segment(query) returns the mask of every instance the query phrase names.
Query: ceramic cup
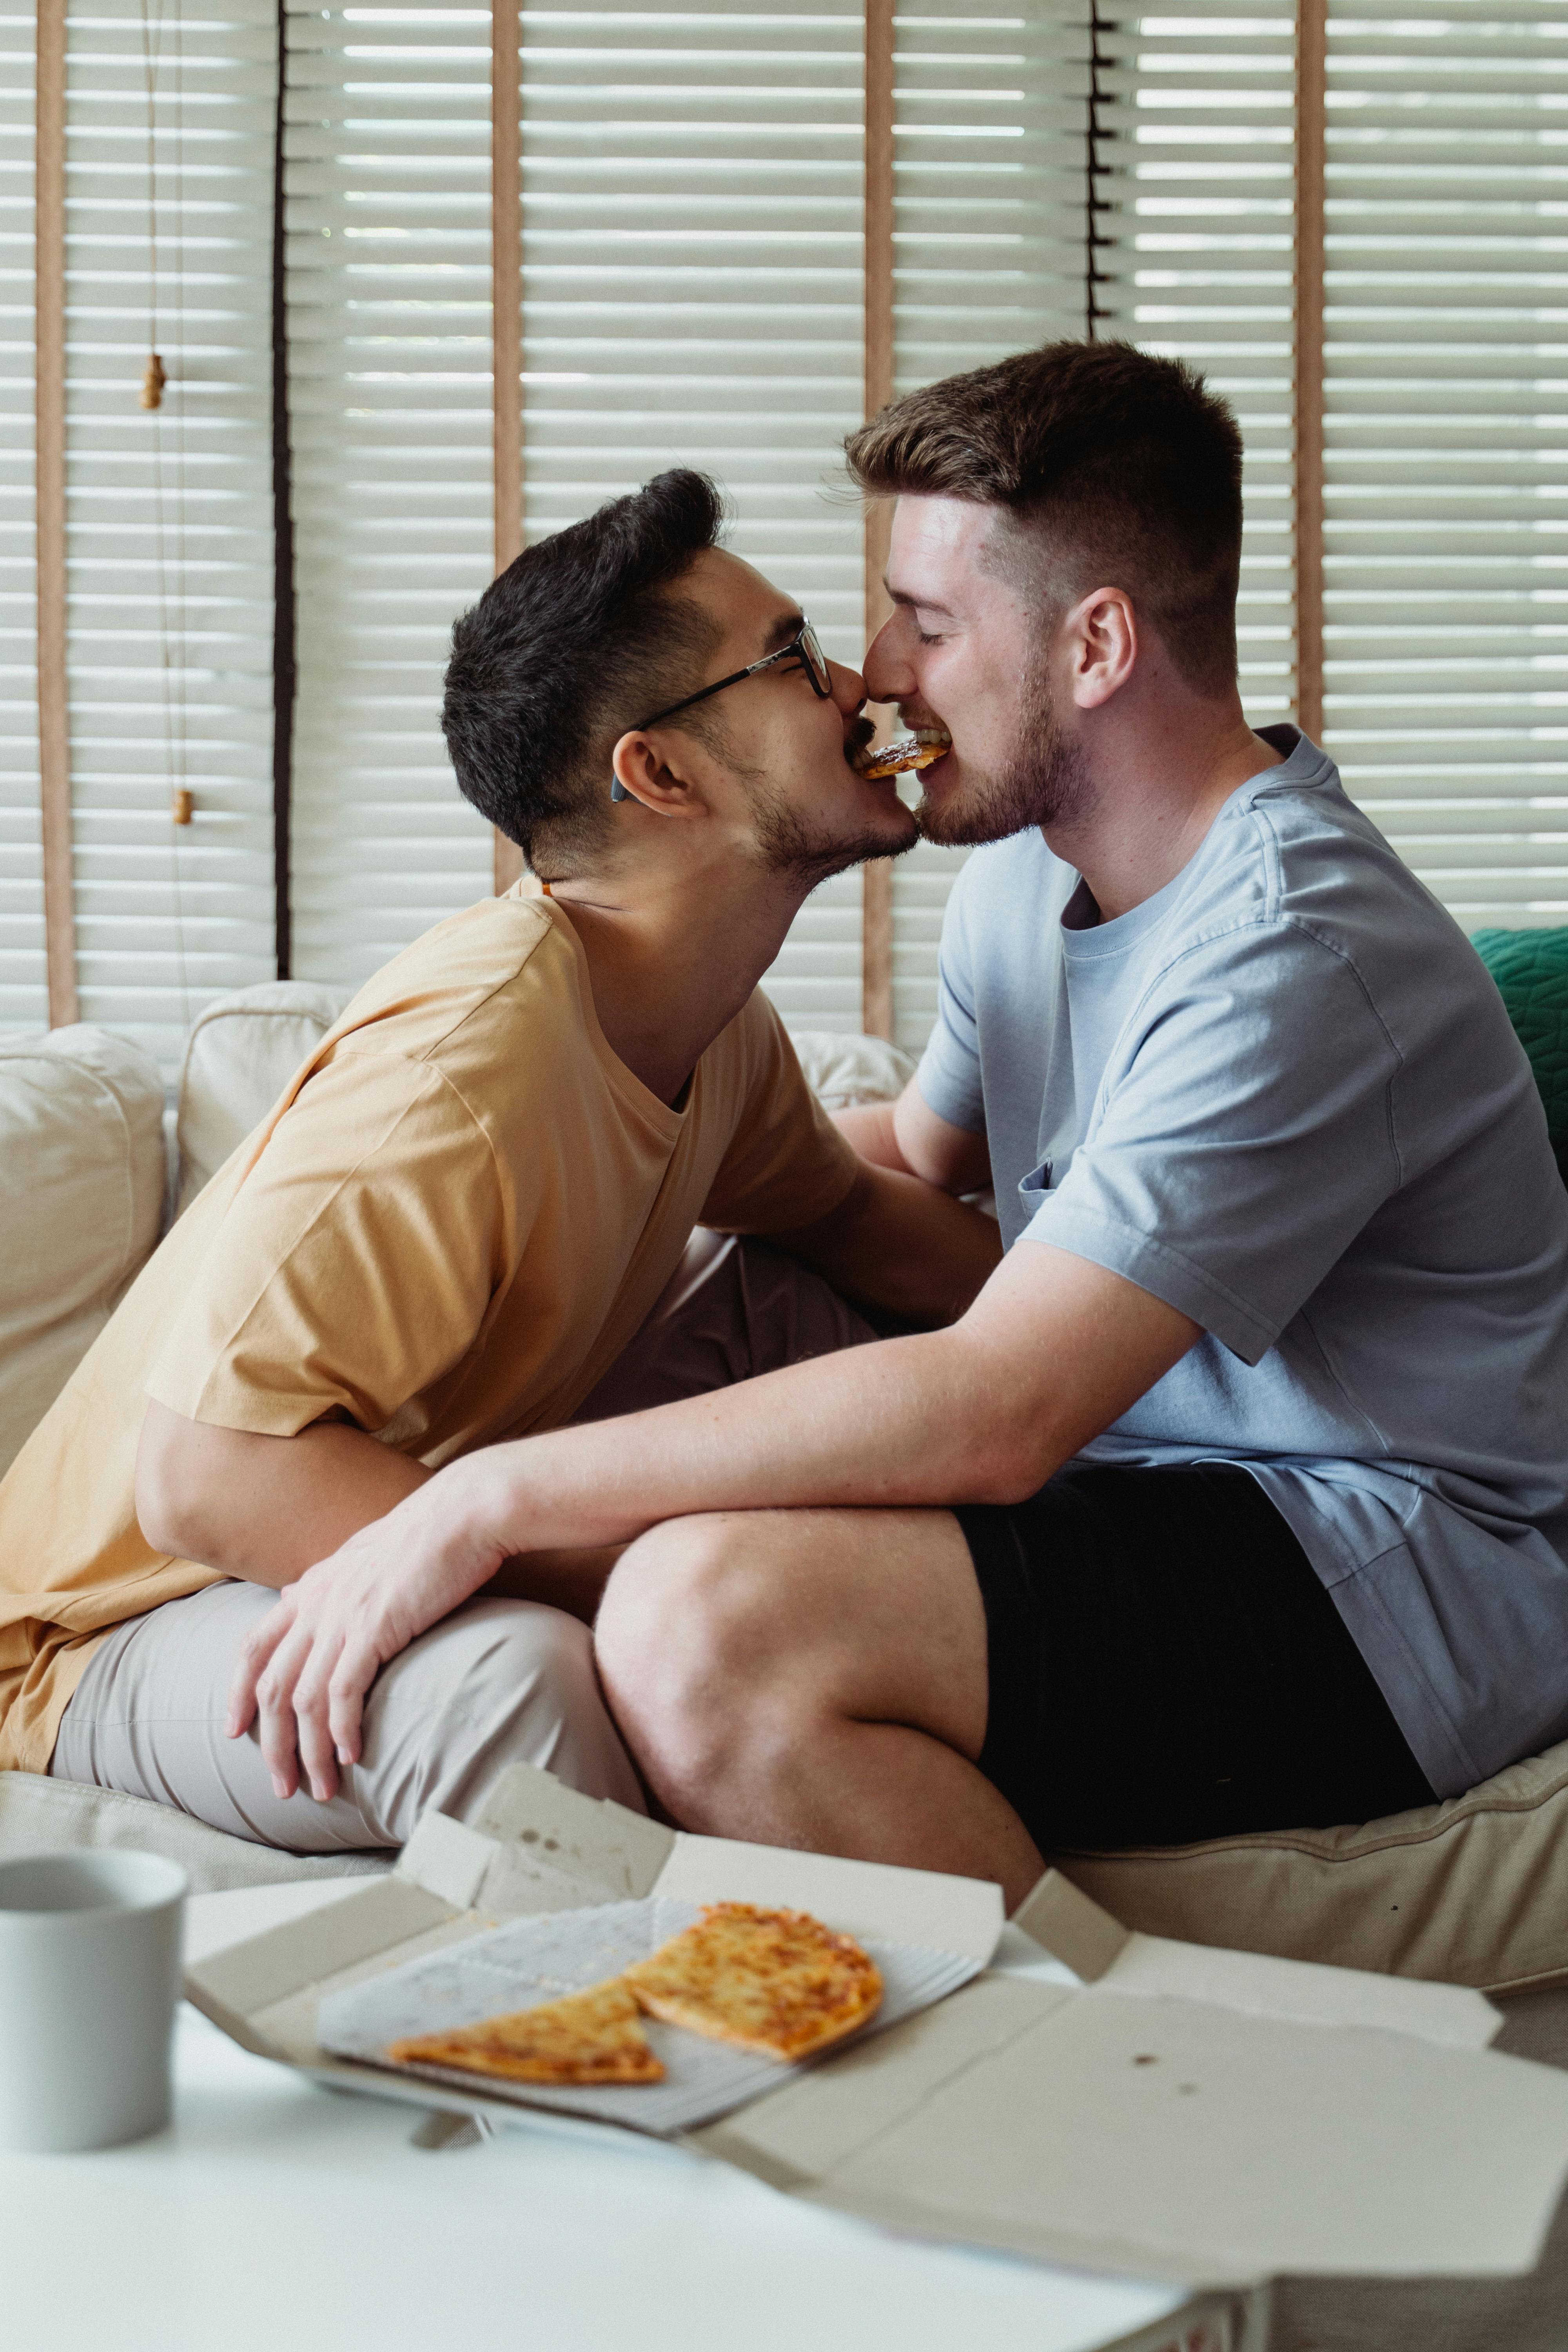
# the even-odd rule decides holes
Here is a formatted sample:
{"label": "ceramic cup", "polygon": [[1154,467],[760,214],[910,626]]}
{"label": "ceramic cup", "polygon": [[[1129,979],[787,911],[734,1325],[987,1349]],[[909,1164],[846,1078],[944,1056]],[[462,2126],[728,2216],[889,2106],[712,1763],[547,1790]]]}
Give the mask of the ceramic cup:
{"label": "ceramic cup", "polygon": [[150,1853],[114,1850],[58,1853],[0,1863],[0,2148],[37,2151],[78,2150],[115,2145],[157,2131],[169,2121],[171,2038],[180,1984],[182,1915],[187,1878],[177,1864]]}

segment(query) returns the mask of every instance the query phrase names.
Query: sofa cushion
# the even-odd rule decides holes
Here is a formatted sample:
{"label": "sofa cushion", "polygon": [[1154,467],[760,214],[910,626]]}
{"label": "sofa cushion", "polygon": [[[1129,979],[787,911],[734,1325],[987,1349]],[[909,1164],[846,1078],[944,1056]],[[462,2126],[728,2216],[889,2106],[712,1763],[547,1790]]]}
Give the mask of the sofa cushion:
{"label": "sofa cushion", "polygon": [[1061,1872],[1125,1924],[1150,1933],[1205,1944],[1460,1984],[1489,1991],[1512,1990],[1568,1979],[1568,1746],[1567,1742],[1506,1769],[1465,1795],[1363,1826],[1248,1834],[1184,1847],[1055,1856]]}
{"label": "sofa cushion", "polygon": [[263,1118],[350,1000],[352,990],[316,982],[279,982],[260,984],[215,999],[197,1018],[187,1039],[178,1086],[176,1134],[178,1153],[174,1210],[176,1217]]}
{"label": "sofa cushion", "polygon": [[100,1332],[119,1296],[144,1262],[158,1235],[165,1188],[163,1082],[153,1059],[132,1041],[82,1024],[40,1034],[0,1034],[0,1473],[7,1466]]}
{"label": "sofa cushion", "polygon": [[916,1067],[910,1056],[888,1041],[869,1036],[822,1031],[799,1031],[791,1034],[806,1081],[829,1112],[898,1097]]}
{"label": "sofa cushion", "polygon": [[1561,1168],[1568,1178],[1568,929],[1482,929],[1471,940],[1499,988],[1512,1024],[1529,1056],[1546,1114],[1549,1134]]}
{"label": "sofa cushion", "polygon": [[225,1833],[170,1806],[114,1791],[18,1771],[0,1772],[0,1859],[82,1846],[128,1848],[156,1853],[179,1863],[186,1871],[193,1892],[205,1893],[315,1877],[375,1874],[388,1869],[395,1856],[387,1850],[299,1856]]}

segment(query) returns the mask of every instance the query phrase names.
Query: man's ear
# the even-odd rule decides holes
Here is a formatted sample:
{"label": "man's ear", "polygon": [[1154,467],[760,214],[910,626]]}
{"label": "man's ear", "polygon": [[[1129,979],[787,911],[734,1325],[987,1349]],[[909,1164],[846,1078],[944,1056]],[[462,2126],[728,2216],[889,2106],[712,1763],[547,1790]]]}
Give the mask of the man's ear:
{"label": "man's ear", "polygon": [[[680,738],[657,740],[648,733],[634,730],[617,740],[612,757],[613,783],[611,795],[617,800],[635,799],[652,813],[663,815],[690,814],[700,803],[689,776],[682,772],[686,766],[685,749]],[[673,753],[677,765],[671,765],[667,753]]]}
{"label": "man's ear", "polygon": [[1100,587],[1076,601],[1063,622],[1068,639],[1069,668],[1075,705],[1083,710],[1102,707],[1128,682],[1136,667],[1140,650],[1139,626],[1131,598],[1120,588]]}

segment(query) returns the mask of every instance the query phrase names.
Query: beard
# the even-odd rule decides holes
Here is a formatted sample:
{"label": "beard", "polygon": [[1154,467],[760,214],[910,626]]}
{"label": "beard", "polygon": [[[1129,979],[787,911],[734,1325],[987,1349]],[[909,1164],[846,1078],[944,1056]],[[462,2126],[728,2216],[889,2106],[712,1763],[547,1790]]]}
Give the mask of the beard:
{"label": "beard", "polygon": [[904,838],[889,839],[886,832],[867,828],[852,835],[832,835],[814,831],[777,790],[760,778],[751,780],[755,815],[755,845],[758,860],[765,871],[784,877],[809,891],[831,877],[861,863],[900,856],[914,845],[916,835],[911,830]]}
{"label": "beard", "polygon": [[922,837],[943,845],[975,845],[1002,840],[1032,826],[1046,830],[1077,822],[1090,813],[1098,798],[1082,749],[1060,726],[1043,662],[1034,665],[1022,680],[1017,725],[1007,763],[997,772],[972,771],[961,793],[940,805],[924,794],[913,813]]}

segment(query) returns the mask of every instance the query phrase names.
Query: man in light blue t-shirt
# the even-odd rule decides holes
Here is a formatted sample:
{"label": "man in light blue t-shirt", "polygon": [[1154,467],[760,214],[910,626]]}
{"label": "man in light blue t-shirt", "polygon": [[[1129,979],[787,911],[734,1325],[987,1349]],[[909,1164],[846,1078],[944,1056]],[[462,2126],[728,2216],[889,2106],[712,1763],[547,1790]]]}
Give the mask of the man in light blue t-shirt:
{"label": "man in light blue t-shirt", "polygon": [[531,1439],[459,1461],[290,1590],[262,1697],[265,1738],[291,1748],[295,1718],[352,1757],[359,1692],[383,1659],[531,1549],[630,1543],[609,1582],[595,1636],[605,1691],[653,1793],[688,1827],[995,1877],[1017,1900],[1054,1846],[1176,1843],[1232,1832],[1368,1819],[1456,1792],[1568,1733],[1568,1207],[1530,1070],[1495,989],[1468,943],[1345,795],[1331,761],[1289,726],[1252,732],[1236,688],[1241,441],[1229,410],[1183,366],[1114,345],[1057,344],[908,395],[850,441],[861,488],[896,499],[888,580],[895,611],[866,657],[867,692],[952,744],[924,774],[920,824],[933,841],[978,844],[949,901],[936,1031],[902,1098],[842,1117],[864,1158],[953,1192],[994,1183],[1006,1255],[973,1306],[947,1328],[884,1339],[654,1412]]}

